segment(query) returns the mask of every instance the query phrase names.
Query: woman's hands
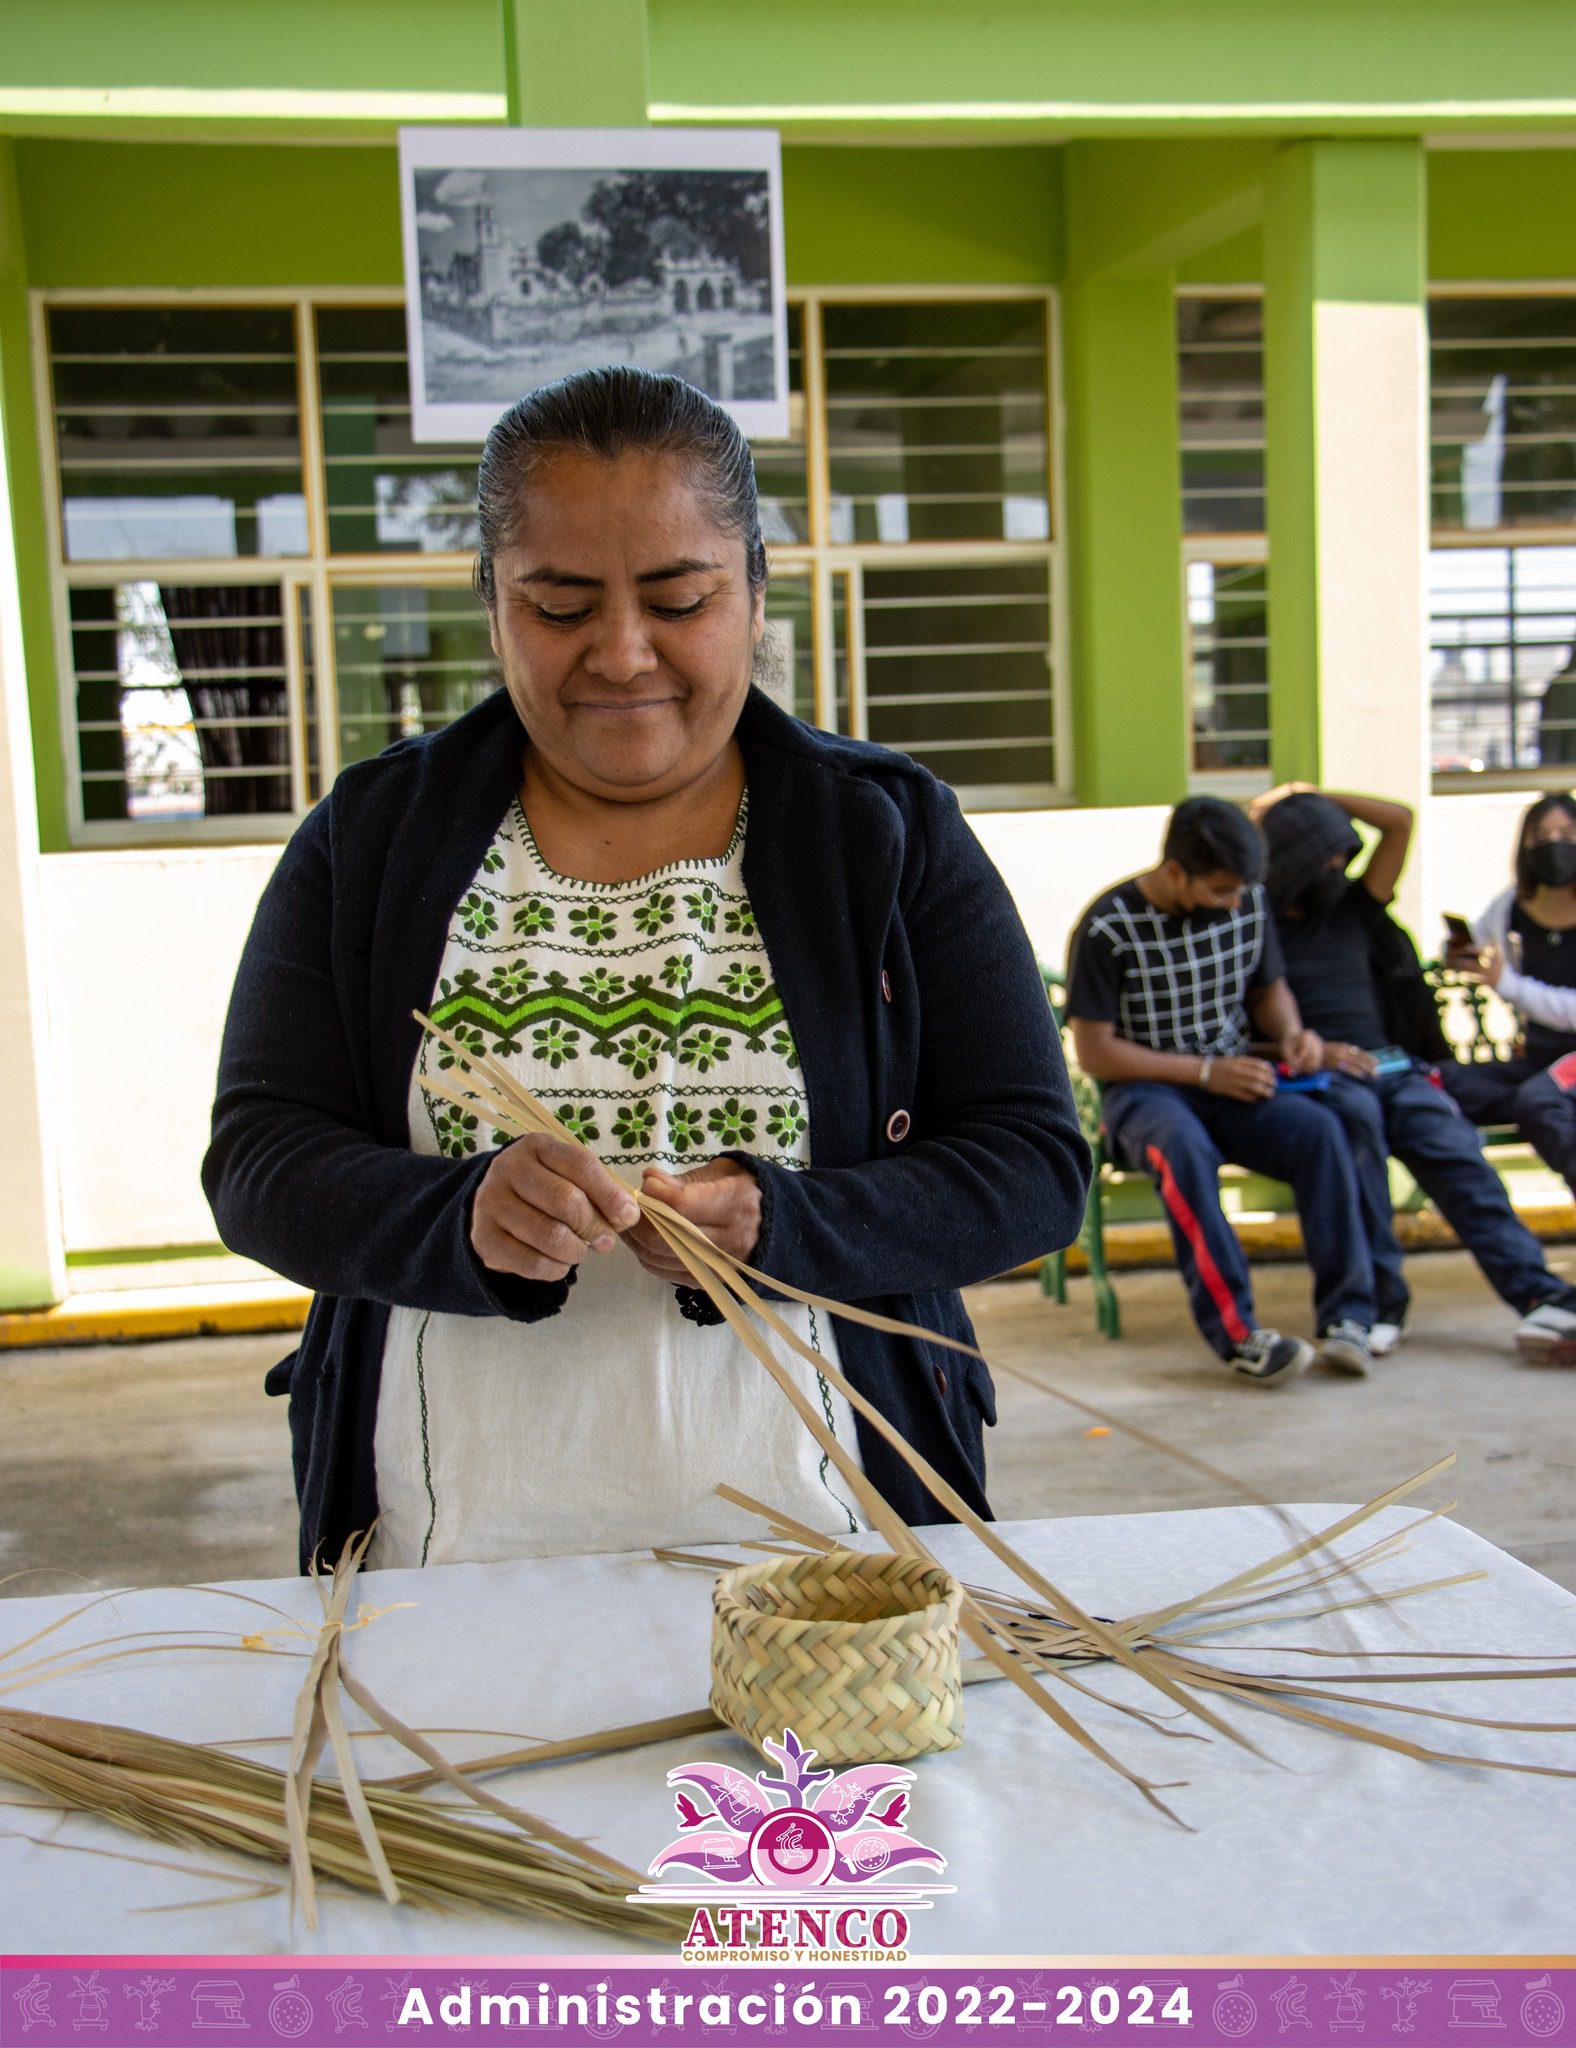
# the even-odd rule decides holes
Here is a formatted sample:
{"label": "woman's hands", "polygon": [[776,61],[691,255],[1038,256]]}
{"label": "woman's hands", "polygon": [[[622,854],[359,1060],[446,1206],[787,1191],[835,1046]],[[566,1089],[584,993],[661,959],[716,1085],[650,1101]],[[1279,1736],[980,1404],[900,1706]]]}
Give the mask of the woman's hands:
{"label": "woman's hands", "polygon": [[[678,1285],[693,1277],[641,1215],[629,1190],[585,1149],[566,1140],[531,1134],[498,1152],[478,1187],[472,1208],[471,1244],[486,1268],[531,1280],[558,1281],[590,1251],[609,1252],[620,1235],[647,1272]],[[733,1159],[717,1159],[686,1174],[672,1175],[648,1167],[641,1191],[665,1201],[733,1257],[749,1260],[761,1234],[761,1194],[756,1176]]]}
{"label": "woman's hands", "polygon": [[[685,1174],[670,1175],[657,1168],[648,1168],[643,1176],[642,1193],[663,1200],[731,1256],[748,1261],[753,1255],[760,1235],[761,1197],[757,1176],[733,1159],[719,1158]],[[692,1283],[692,1274],[671,1252],[650,1223],[642,1220],[623,1237],[645,1270],[678,1286]]]}
{"label": "woman's hands", "polygon": [[558,1281],[581,1260],[587,1250],[611,1251],[616,1235],[628,1232],[640,1219],[634,1197],[591,1153],[573,1142],[535,1134],[522,1137],[498,1152],[480,1183],[473,1201],[470,1235],[472,1246],[485,1268],[530,1280]]}

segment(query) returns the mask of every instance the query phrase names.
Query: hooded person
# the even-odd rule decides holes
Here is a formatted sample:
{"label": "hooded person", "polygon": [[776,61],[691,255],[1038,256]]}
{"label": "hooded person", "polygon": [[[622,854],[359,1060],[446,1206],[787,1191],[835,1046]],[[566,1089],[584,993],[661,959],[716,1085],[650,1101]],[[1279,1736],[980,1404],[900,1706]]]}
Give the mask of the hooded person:
{"label": "hooded person", "polygon": [[[1266,880],[1291,990],[1307,1026],[1324,1038],[1331,1085],[1318,1099],[1341,1120],[1351,1151],[1374,1271],[1378,1310],[1369,1348],[1381,1357],[1399,1341],[1409,1297],[1390,1199],[1388,1158],[1397,1156],[1445,1217],[1498,1293],[1518,1313],[1517,1348],[1532,1363],[1576,1363],[1576,1294],[1549,1271],[1538,1242],[1516,1216],[1499,1176],[1483,1157],[1478,1133],[1442,1087],[1437,1062],[1449,1053],[1411,940],[1388,912],[1410,843],[1412,815],[1405,805],[1296,787],[1260,804],[1258,820],[1267,848]],[[1348,872],[1362,851],[1358,822],[1378,830],[1378,842],[1356,875]]]}

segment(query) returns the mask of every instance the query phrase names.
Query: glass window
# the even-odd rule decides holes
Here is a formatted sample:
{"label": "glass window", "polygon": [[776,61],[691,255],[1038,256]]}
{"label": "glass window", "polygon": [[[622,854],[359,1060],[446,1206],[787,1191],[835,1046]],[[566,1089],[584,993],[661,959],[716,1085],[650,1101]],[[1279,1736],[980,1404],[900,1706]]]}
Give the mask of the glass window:
{"label": "glass window", "polygon": [[65,553],[70,562],[296,556],[307,552],[293,311],[285,307],[133,307],[50,308],[48,319]]}
{"label": "glass window", "polygon": [[1430,301],[1432,518],[1436,527],[1482,531],[1576,523],[1576,297],[1433,296]]}
{"label": "glass window", "polygon": [[1576,546],[1436,548],[1430,557],[1430,623],[1433,768],[1439,773],[1480,773],[1576,764]]}
{"label": "glass window", "polygon": [[1048,787],[1054,780],[1050,706],[1051,613],[1046,564],[1041,561],[910,567],[864,566],[862,609],[867,737],[914,756],[946,781],[961,788]]}
{"label": "glass window", "polygon": [[499,682],[484,611],[468,586],[385,585],[337,588],[333,594],[333,635],[340,757],[342,764],[372,756],[398,740],[439,729],[490,694]]}
{"label": "glass window", "polygon": [[[411,437],[405,321],[400,305],[301,300],[287,305],[72,305],[64,294],[47,304],[63,514],[60,557],[76,705],[75,818],[92,841],[128,825],[141,840],[233,816],[273,823],[194,836],[270,837],[330,785],[340,766],[447,723],[496,686],[485,618],[462,579],[461,562],[475,551],[476,447],[417,447]],[[916,754],[979,806],[1056,796],[1053,734],[1047,300],[1041,297],[871,304],[815,295],[789,308],[790,433],[754,446],[764,534],[772,553],[767,684],[800,717]],[[230,583],[187,565],[166,583],[161,564],[231,561]],[[296,563],[268,578],[261,557]],[[827,395],[815,417],[807,393]]]}
{"label": "glass window", "polygon": [[984,301],[958,304],[827,304],[823,309],[831,529],[832,543],[1049,539],[1045,303]]}
{"label": "glass window", "polygon": [[1264,565],[1194,559],[1186,565],[1187,611],[1192,681],[1193,760],[1195,771],[1264,768],[1269,762],[1269,694],[1267,660],[1267,572]]}
{"label": "glass window", "polygon": [[1261,300],[1256,296],[1186,297],[1177,301],[1178,362],[1184,530],[1190,533],[1259,533],[1265,527],[1265,445]]}
{"label": "glass window", "polygon": [[85,820],[165,821],[244,814],[289,814],[293,809],[291,726],[281,590],[278,585],[197,585],[140,580],[72,589],[70,596],[71,651],[75,675],[80,777]]}
{"label": "glass window", "polygon": [[437,448],[412,441],[405,315],[399,307],[322,308],[315,313],[329,544],[333,554],[469,552],[478,544],[475,510],[477,451],[474,447]]}
{"label": "glass window", "polygon": [[801,542],[810,538],[810,523],[805,426],[803,335],[804,317],[800,307],[788,307],[789,384],[789,439],[782,441],[758,440],[752,443],[763,537],[767,544]]}

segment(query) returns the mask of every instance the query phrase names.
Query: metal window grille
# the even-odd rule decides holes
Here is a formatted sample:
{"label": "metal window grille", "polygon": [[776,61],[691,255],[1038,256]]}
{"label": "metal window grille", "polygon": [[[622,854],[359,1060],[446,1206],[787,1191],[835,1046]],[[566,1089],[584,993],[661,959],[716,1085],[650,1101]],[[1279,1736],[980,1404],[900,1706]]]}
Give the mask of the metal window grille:
{"label": "metal window grille", "polygon": [[[456,716],[496,684],[485,624],[469,593],[476,449],[417,447],[411,438],[403,308],[387,294],[277,292],[202,301],[42,293],[35,300],[55,458],[50,467],[63,697],[73,738],[72,833],[78,844],[283,836],[345,763]],[[765,678],[801,717],[914,753],[978,807],[1065,800],[1066,740],[1051,436],[1051,305],[1046,295],[808,292],[790,307],[790,436],[754,449],[771,567]]]}

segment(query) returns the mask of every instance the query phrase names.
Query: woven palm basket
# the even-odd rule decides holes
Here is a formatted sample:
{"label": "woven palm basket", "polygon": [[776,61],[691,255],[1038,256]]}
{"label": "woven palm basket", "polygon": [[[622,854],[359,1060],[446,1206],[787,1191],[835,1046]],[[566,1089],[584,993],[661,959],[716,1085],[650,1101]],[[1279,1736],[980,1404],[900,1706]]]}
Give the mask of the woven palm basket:
{"label": "woven palm basket", "polygon": [[958,1634],[961,1587],[947,1572],[918,1558],[835,1550],[740,1567],[720,1575],[714,1589],[711,1707],[718,1717],[760,1749],[768,1739],[780,1743],[786,1727],[828,1763],[900,1761],[960,1744],[963,1716]]}

